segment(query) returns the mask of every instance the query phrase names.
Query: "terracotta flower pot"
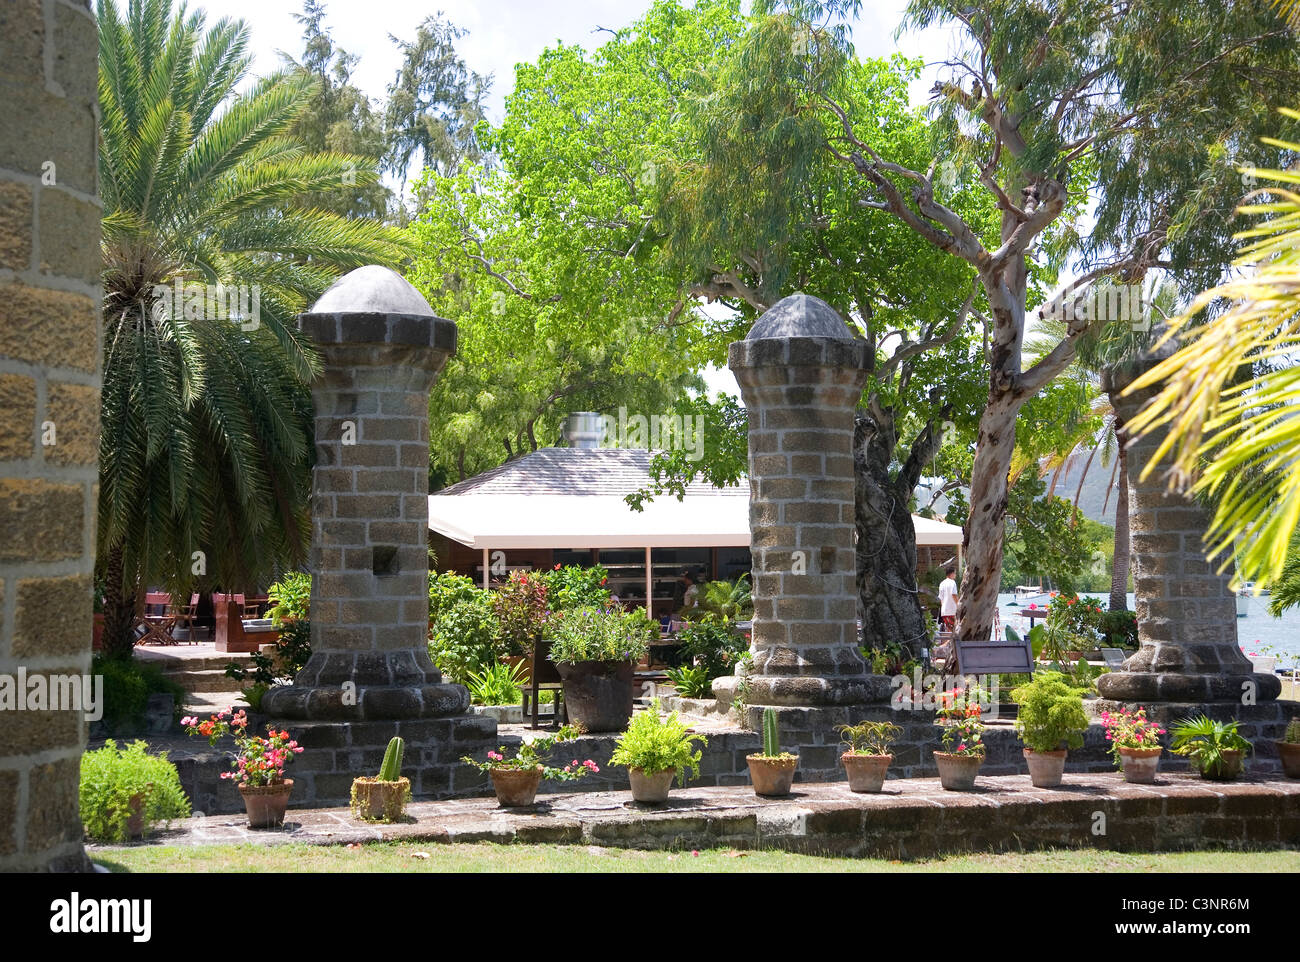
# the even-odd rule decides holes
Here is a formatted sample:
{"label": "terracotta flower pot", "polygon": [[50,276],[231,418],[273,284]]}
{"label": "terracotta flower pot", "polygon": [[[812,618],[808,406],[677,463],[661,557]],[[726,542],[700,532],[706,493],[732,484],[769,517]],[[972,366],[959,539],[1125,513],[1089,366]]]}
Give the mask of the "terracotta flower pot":
{"label": "terracotta flower pot", "polygon": [[543,772],[540,767],[533,769],[491,769],[490,774],[500,807],[526,807],[534,804],[535,796],[541,783]]}
{"label": "terracotta flower pot", "polygon": [[633,799],[639,803],[658,804],[666,802],[675,776],[675,770],[669,769],[649,775],[638,768],[629,768],[629,780]]}
{"label": "terracotta flower pot", "polygon": [[392,822],[401,818],[410,792],[409,778],[402,777],[395,781],[383,781],[373,776],[354,778],[351,795],[351,808],[354,816],[362,820]]}
{"label": "terracotta flower pot", "polygon": [[943,790],[964,791],[973,789],[978,772],[984,761],[983,755],[963,755],[934,751],[933,753]]}
{"label": "terracotta flower pot", "polygon": [[631,661],[585,661],[572,663],[555,663],[564,684],[563,696],[570,721],[590,732],[624,731],[633,713],[634,691],[634,667]]}
{"label": "terracotta flower pot", "polygon": [[1233,781],[1241,774],[1244,756],[1244,750],[1221,750],[1221,762],[1217,764],[1208,766],[1201,770],[1201,775],[1204,779],[1218,781]]}
{"label": "terracotta flower pot", "polygon": [[1290,778],[1300,778],[1300,743],[1290,743],[1277,740],[1276,744],[1284,775]]}
{"label": "terracotta flower pot", "polygon": [[294,783],[292,779],[285,779],[282,783],[258,786],[239,784],[238,787],[245,804],[249,827],[254,829],[282,827],[288,802]]}
{"label": "terracotta flower pot", "polygon": [[1055,788],[1061,784],[1067,755],[1067,750],[1039,752],[1026,748],[1022,751],[1028,765],[1032,786],[1042,788]]}
{"label": "terracotta flower pot", "polygon": [[145,833],[145,821],[144,817],[146,797],[145,793],[137,793],[128,800],[128,817],[126,825],[126,833],[128,838],[133,839],[142,838]]}
{"label": "terracotta flower pot", "polygon": [[893,755],[871,755],[846,752],[841,755],[841,761],[845,768],[850,790],[859,793],[873,793],[880,792],[886,777],[887,770],[893,759]]}
{"label": "terracotta flower pot", "polygon": [[1139,749],[1122,747],[1117,750],[1120,756],[1124,780],[1131,783],[1148,784],[1154,783],[1157,772],[1159,759],[1163,748]]}
{"label": "terracotta flower pot", "polygon": [[790,794],[794,776],[798,763],[798,756],[786,758],[764,756],[759,754],[747,755],[747,762],[755,792],[759,796],[782,796]]}

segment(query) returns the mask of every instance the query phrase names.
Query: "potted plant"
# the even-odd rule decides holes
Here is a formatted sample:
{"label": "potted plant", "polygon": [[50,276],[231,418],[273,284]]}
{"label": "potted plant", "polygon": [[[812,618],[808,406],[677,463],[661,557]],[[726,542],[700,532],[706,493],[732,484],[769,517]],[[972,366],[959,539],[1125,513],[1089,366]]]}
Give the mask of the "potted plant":
{"label": "potted plant", "polygon": [[798,755],[784,752],[780,750],[777,716],[773,708],[764,708],[762,719],[763,748],[760,753],[748,755],[746,759],[755,793],[762,796],[782,796],[790,793],[798,761]]}
{"label": "potted plant", "polygon": [[1176,724],[1171,733],[1171,749],[1177,754],[1189,757],[1193,765],[1206,780],[1233,781],[1241,774],[1244,755],[1250,748],[1250,742],[1238,733],[1239,721],[1221,722],[1202,714]]}
{"label": "potted plant", "polygon": [[1034,675],[1029,682],[1014,689],[1012,695],[1017,705],[1016,730],[1025,746],[1023,753],[1028,765],[1032,784],[1036,787],[1051,788],[1059,786],[1062,780],[1068,748],[1081,748],[1089,722],[1083,707],[1082,693],[1070,685],[1064,675],[1058,672],[1044,671]]}
{"label": "potted plant", "polygon": [[1300,717],[1292,719],[1287,726],[1282,740],[1275,742],[1284,773],[1289,778],[1300,778]]}
{"label": "potted plant", "polygon": [[1111,753],[1123,772],[1124,779],[1129,782],[1147,784],[1154,783],[1160,756],[1163,750],[1159,743],[1159,736],[1166,732],[1155,723],[1147,719],[1145,708],[1140,707],[1134,714],[1122,708],[1115,712],[1103,712],[1101,717],[1106,730],[1106,739],[1111,742]]}
{"label": "potted plant", "polygon": [[222,773],[220,777],[235,780],[245,804],[249,827],[254,829],[280,827],[283,823],[289,797],[292,791],[293,780],[284,778],[284,767],[303,750],[285,729],[278,731],[268,725],[266,737],[247,735],[247,713],[232,709],[211,715],[209,719],[201,722],[194,716],[183,718],[181,722],[188,734],[206,736],[213,747],[225,735],[233,735],[236,749],[232,756],[231,771]]}
{"label": "potted plant", "polygon": [[942,734],[940,738],[946,751],[933,751],[942,789],[957,791],[972,789],[979,770],[985,757],[986,749],[982,739],[985,727],[982,722],[982,709],[977,696],[971,696],[960,689],[953,692],[941,692],[938,697],[939,703],[936,713]]}
{"label": "potted plant", "polygon": [[402,817],[405,805],[410,797],[410,779],[399,776],[404,753],[404,739],[394,736],[387,745],[379,774],[373,777],[364,776],[354,779],[351,791],[351,808],[355,817],[368,821],[394,822]]}
{"label": "potted plant", "polygon": [[626,730],[619,738],[611,759],[612,764],[628,767],[632,798],[638,802],[656,804],[666,802],[674,776],[683,788],[689,775],[698,776],[702,752],[693,749],[694,743],[707,744],[705,736],[692,733],[675,710],[661,719],[658,699],[653,699],[648,710],[637,712]]}
{"label": "potted plant", "polygon": [[[84,753],[81,762],[79,784],[79,812],[87,837],[100,842],[120,842],[145,836],[156,824],[190,816],[191,810],[175,765],[168,760],[167,753],[148,754],[146,742],[138,740],[120,749],[112,739],[107,739],[101,749]],[[35,806],[42,804],[41,799],[34,797],[29,804]]]}
{"label": "potted plant", "polygon": [[550,623],[551,641],[549,657],[554,662],[564,684],[564,697],[569,719],[589,732],[623,731],[632,715],[634,695],[634,664],[646,655],[651,634],[657,634],[657,627],[640,611],[629,613],[617,608],[582,607],[554,615]]}
{"label": "potted plant", "polygon": [[490,775],[500,807],[525,807],[533,804],[542,779],[571,781],[600,770],[591,759],[581,762],[576,759],[561,769],[545,765],[551,752],[557,744],[574,739],[581,733],[581,729],[567,724],[552,735],[540,737],[521,743],[513,758],[507,757],[505,746],[487,753],[487,762],[479,762],[468,756],[463,756],[460,761]]}
{"label": "potted plant", "polygon": [[888,768],[893,759],[890,750],[893,742],[901,733],[901,728],[888,722],[865,721],[855,726],[843,725],[838,728],[846,748],[840,759],[845,768],[851,792],[872,793],[881,791]]}

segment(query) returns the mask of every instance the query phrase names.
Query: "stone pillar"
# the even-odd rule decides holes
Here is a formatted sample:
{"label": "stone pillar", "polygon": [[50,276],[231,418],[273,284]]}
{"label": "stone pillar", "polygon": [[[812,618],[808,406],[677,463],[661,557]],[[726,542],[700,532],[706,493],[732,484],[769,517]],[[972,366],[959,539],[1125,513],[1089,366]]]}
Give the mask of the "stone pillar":
{"label": "stone pillar", "polygon": [[470,699],[464,686],[445,683],[428,656],[428,535],[429,393],[435,378],[456,347],[456,324],[434,316],[426,301],[408,282],[387,268],[372,266],[356,269],[335,283],[299,322],[323,354],[324,370],[313,386],[316,458],[313,474],[312,592],[310,606],[312,656],[292,685],[268,692],[262,707],[271,716],[310,720],[413,719],[465,713]]}
{"label": "stone pillar", "polygon": [[[1122,671],[1101,676],[1097,687],[1103,698],[1131,702],[1241,702],[1248,691],[1255,702],[1275,700],[1281,692],[1280,680],[1276,675],[1256,673],[1238,645],[1235,596],[1229,589],[1230,575],[1216,573],[1217,564],[1207,560],[1202,541],[1212,514],[1195,500],[1169,491],[1159,469],[1144,481],[1139,477],[1164,438],[1160,430],[1131,442],[1129,450],[1130,490],[1129,511],[1140,650],[1126,661]],[[1155,387],[1126,396],[1122,390],[1164,358],[1148,356],[1105,371],[1102,383],[1121,422],[1129,422],[1156,392]]]}
{"label": "stone pillar", "polygon": [[748,412],[750,511],[754,612],[749,704],[818,707],[878,701],[888,697],[888,679],[871,673],[858,650],[856,620],[853,457],[854,413],[866,381],[866,342],[855,339],[839,315],[824,301],[798,293],[781,300],[756,321],[745,341],[730,344],[729,365],[739,384]]}
{"label": "stone pillar", "polygon": [[[100,383],[100,204],[97,194],[97,28],[86,3],[24,0],[0,4],[0,412],[0,636],[0,673],[11,697],[21,669],[29,682],[41,675],[82,675],[90,670]],[[79,764],[88,732],[81,707],[48,701],[41,707],[0,706],[0,871],[88,870],[78,809]]]}

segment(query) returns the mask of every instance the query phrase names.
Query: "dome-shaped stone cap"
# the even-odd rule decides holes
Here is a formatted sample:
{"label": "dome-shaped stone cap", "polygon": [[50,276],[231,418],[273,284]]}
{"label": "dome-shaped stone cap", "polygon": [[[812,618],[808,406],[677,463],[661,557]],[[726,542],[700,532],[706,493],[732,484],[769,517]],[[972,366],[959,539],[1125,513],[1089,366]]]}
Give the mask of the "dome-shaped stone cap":
{"label": "dome-shaped stone cap", "polygon": [[456,352],[457,330],[454,322],[435,316],[424,296],[399,274],[385,267],[370,265],[355,269],[337,280],[308,311],[299,316],[299,328],[319,345],[391,345],[405,347],[428,347],[451,354]]}
{"label": "dome-shaped stone cap", "polygon": [[383,313],[433,317],[434,312],[419,291],[397,272],[383,266],[368,265],[355,269],[336,280],[307,312],[313,314],[364,313]]}
{"label": "dome-shaped stone cap", "polygon": [[828,304],[819,298],[797,292],[782,299],[772,306],[756,320],[746,338],[747,341],[772,338],[819,337],[854,340],[853,333],[839,314]]}

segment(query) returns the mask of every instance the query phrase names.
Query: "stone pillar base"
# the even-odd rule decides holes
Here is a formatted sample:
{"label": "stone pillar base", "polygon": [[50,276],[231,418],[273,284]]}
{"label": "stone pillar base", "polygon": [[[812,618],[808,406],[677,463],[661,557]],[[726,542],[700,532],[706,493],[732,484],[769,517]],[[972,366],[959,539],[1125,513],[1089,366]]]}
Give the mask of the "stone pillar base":
{"label": "stone pillar base", "polygon": [[828,677],[809,675],[798,676],[786,675],[751,675],[747,704],[754,706],[832,706],[888,702],[892,693],[890,678],[880,675],[866,674],[855,676],[838,676]]}
{"label": "stone pillar base", "polygon": [[263,698],[262,709],[265,713],[290,719],[335,721],[431,718],[465,714],[471,700],[465,686],[443,682],[441,674],[424,651],[399,649],[394,651],[320,652],[313,654],[291,685],[273,689]]}
{"label": "stone pillar base", "polygon": [[1122,702],[1242,703],[1243,697],[1250,691],[1255,703],[1276,701],[1281,693],[1281,678],[1272,674],[1243,672],[1227,674],[1164,672],[1121,672],[1103,674],[1097,681],[1098,691],[1102,698]]}

